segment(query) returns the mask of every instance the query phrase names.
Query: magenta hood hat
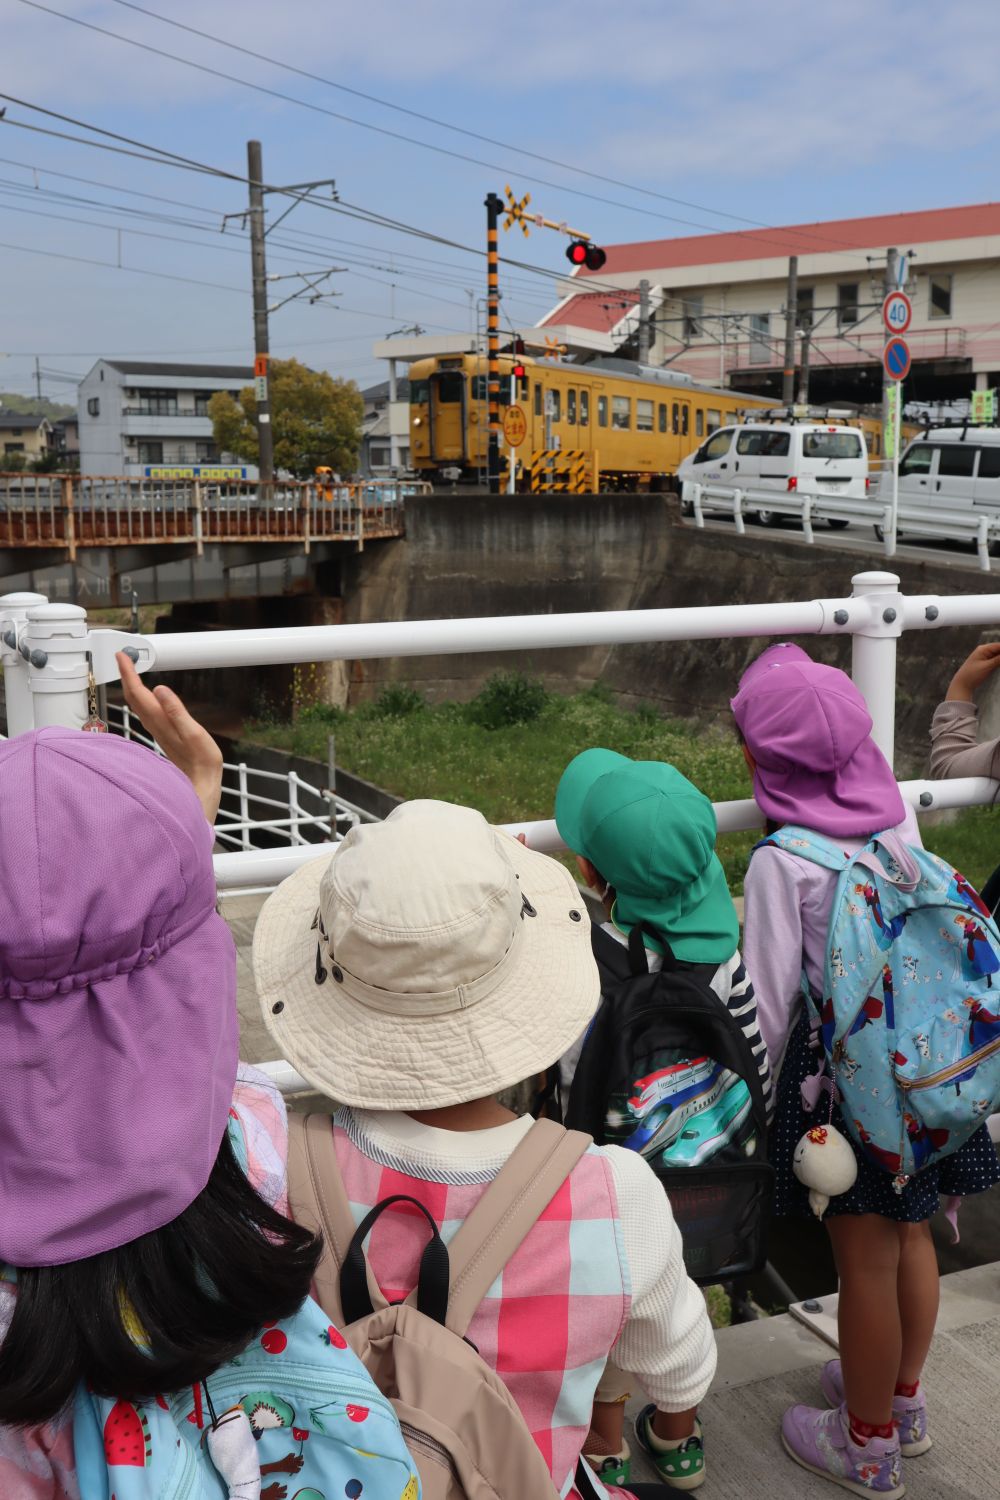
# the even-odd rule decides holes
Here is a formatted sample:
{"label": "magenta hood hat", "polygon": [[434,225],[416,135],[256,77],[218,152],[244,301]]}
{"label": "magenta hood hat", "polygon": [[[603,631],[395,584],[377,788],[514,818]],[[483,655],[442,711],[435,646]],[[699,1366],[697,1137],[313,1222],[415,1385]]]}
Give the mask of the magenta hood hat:
{"label": "magenta hood hat", "polygon": [[237,1067],[236,967],[233,940],[216,907],[211,831],[188,779],[147,749],[112,736],[49,727],[0,744],[0,1261],[21,1267],[65,1264],[120,1246],[169,1223],[190,1205],[206,1185],[225,1131]]}
{"label": "magenta hood hat", "polygon": [[779,824],[798,824],[833,837],[864,837],[899,825],[906,812],[892,769],[871,737],[872,721],[863,697],[849,677],[841,670],[815,662],[795,646],[770,647],[744,674],[731,705],[740,732],[756,763],[754,797],[767,818]]}

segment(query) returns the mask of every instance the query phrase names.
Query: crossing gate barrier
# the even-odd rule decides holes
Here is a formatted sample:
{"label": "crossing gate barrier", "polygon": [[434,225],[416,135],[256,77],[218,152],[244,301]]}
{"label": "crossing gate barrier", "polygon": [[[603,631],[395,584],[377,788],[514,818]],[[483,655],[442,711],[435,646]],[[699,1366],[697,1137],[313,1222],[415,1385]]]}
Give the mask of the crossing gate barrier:
{"label": "crossing gate barrier", "polygon": [[582,450],[557,449],[553,450],[538,450],[532,453],[528,466],[531,492],[593,493],[598,489],[599,473],[596,455]]}

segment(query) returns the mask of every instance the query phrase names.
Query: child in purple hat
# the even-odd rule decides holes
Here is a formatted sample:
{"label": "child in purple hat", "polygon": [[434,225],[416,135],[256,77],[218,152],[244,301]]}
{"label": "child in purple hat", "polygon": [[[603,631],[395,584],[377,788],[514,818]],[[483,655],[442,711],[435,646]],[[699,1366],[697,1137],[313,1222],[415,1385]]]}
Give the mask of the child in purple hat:
{"label": "child in purple hat", "polygon": [[[784,1445],[795,1461],[845,1488],[895,1499],[903,1494],[900,1456],[917,1457],[931,1447],[921,1375],[935,1325],[939,1293],[938,1267],[928,1224],[940,1197],[980,1192],[1000,1179],[996,1152],[984,1127],[943,1162],[918,1173],[897,1193],[891,1176],[854,1150],[858,1165],[854,1186],[830,1201],[825,1218],[839,1274],[839,1358],[825,1366],[821,1384],[829,1409],[793,1406],[781,1425]],[[903,844],[921,844],[913,811],[904,805],[892,770],[871,737],[872,722],[863,698],[846,673],[813,661],[801,648],[785,644],[766,650],[744,674],[732,707],[753,779],[754,795],[771,832],[787,824],[825,836],[846,853],[856,853],[872,835],[892,830]],[[815,1036],[820,1020],[802,991],[821,997],[836,874],[785,847],[764,843],[754,853],[745,882],[744,956],[755,981],[760,1027],[778,1083],[772,1150],[778,1215],[811,1216],[807,1188],[793,1174],[793,1154],[801,1137],[817,1121],[803,1106],[803,1086],[822,1055]],[[840,1109],[832,1107],[831,1124],[841,1127]]]}
{"label": "child in purple hat", "polygon": [[220,754],[169,689],[142,689],[128,661],[119,659],[130,704],[186,772],[120,738],[51,727],[0,743],[0,1249],[0,1495],[5,1500],[68,1500],[79,1493],[73,1438],[73,1397],[78,1388],[130,1400],[195,1386],[244,1349],[263,1324],[290,1316],[307,1296],[320,1247],[313,1235],[284,1216],[284,1109],[269,1080],[237,1063],[236,965],[232,937],[217,909],[210,818],[218,805]]}

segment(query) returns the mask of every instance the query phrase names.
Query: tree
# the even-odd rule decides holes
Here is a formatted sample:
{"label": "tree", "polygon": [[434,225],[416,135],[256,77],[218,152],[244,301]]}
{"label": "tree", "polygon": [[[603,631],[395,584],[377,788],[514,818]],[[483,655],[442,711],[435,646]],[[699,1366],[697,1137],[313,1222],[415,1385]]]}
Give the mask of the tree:
{"label": "tree", "polygon": [[[311,477],[318,466],[328,466],[339,473],[351,473],[357,466],[364,404],[355,382],[336,379],[326,372],[313,371],[295,359],[271,361],[269,383],[275,467],[301,478]],[[208,406],[216,447],[253,463],[258,461],[258,441],[255,420],[255,395],[252,385],[241,390],[237,401],[227,392],[216,392]]]}

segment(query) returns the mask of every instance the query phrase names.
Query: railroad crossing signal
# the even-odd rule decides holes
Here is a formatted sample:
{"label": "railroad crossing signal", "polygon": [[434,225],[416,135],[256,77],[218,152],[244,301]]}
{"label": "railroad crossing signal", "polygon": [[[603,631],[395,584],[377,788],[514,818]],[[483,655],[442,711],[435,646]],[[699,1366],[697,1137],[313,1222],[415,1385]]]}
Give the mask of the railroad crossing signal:
{"label": "railroad crossing signal", "polygon": [[600,270],[606,262],[606,251],[584,238],[578,237],[573,240],[566,250],[566,258],[575,266],[586,266],[587,270],[595,271]]}
{"label": "railroad crossing signal", "polygon": [[525,211],[531,200],[530,192],[525,194],[520,200],[516,199],[509,184],[504,188],[507,201],[507,209],[503,222],[503,229],[507,231],[518,224],[526,238],[530,232],[526,220]]}
{"label": "railroad crossing signal", "polygon": [[554,337],[547,335],[545,337],[545,346],[543,357],[555,360],[567,352],[567,346],[561,343]]}

